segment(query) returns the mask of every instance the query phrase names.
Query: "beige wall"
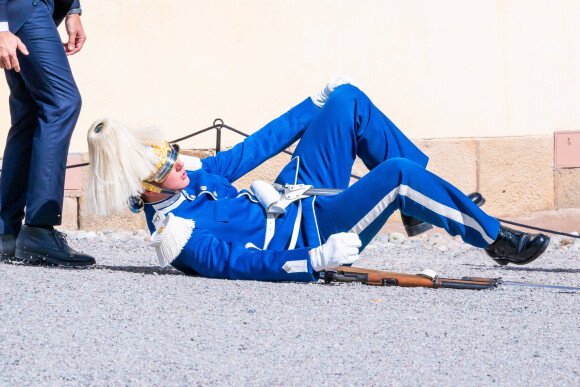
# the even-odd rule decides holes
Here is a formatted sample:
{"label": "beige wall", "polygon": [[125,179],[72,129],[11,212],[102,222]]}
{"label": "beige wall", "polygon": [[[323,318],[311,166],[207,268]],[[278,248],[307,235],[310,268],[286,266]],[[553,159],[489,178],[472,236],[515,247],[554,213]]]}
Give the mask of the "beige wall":
{"label": "beige wall", "polygon": [[[342,73],[351,75],[381,108],[413,139],[440,138],[551,135],[554,130],[580,130],[580,45],[577,23],[580,18],[580,2],[574,0],[418,1],[277,0],[213,1],[183,0],[84,0],[82,18],[88,37],[85,49],[70,60],[84,100],[84,106],[71,147],[72,152],[86,152],[86,130],[95,118],[111,115],[131,126],[154,125],[163,127],[171,139],[210,125],[216,116],[240,130],[253,131],[308,95],[319,90],[332,75]],[[3,150],[9,120],[6,83],[0,82],[0,146]],[[213,137],[209,135],[182,145],[188,148],[205,148],[213,145]],[[226,135],[226,146],[239,141],[239,136]]]}

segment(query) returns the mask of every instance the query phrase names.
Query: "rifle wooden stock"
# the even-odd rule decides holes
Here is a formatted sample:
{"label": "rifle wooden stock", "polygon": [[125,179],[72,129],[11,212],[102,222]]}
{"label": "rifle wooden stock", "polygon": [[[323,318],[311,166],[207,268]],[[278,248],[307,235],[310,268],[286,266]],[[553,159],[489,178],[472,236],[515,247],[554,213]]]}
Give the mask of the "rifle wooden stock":
{"label": "rifle wooden stock", "polygon": [[413,287],[440,288],[471,289],[491,289],[496,287],[501,283],[501,279],[485,278],[471,278],[465,277],[461,279],[452,279],[436,277],[433,279],[418,275],[398,273],[384,271],[341,266],[336,268],[326,270],[321,273],[321,277],[326,283],[335,282],[356,282],[374,286],[390,286]]}

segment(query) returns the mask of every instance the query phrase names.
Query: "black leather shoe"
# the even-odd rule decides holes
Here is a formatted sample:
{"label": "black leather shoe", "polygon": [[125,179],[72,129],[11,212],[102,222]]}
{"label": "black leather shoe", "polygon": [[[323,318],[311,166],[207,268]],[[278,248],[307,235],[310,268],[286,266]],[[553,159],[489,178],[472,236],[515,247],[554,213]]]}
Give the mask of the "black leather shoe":
{"label": "black leather shoe", "polygon": [[13,259],[15,254],[15,250],[16,236],[11,234],[2,234],[0,237],[0,262]]}
{"label": "black leather shoe", "polygon": [[[411,216],[408,216],[404,214],[401,214],[402,222],[405,228],[405,230],[408,236],[411,237],[415,236],[432,229],[432,225]],[[481,194],[477,192],[467,195],[477,206],[481,207],[485,202],[485,200]]]}
{"label": "black leather shoe", "polygon": [[427,231],[433,228],[432,225],[414,217],[406,215],[401,213],[402,222],[405,228],[405,230],[408,236],[411,237],[418,235]]}
{"label": "black leather shoe", "polygon": [[95,264],[95,259],[89,255],[77,252],[68,245],[65,234],[56,230],[50,230],[38,227],[31,227],[24,224],[16,240],[16,244],[15,259],[21,261],[32,264],[45,263],[61,266],[85,266]]}
{"label": "black leather shoe", "polygon": [[534,234],[526,233],[503,226],[500,226],[499,234],[495,242],[485,249],[486,253],[496,261],[499,265],[506,265],[509,263],[520,265],[524,265],[531,262],[537,258],[545,251],[549,244],[550,238],[543,234]]}

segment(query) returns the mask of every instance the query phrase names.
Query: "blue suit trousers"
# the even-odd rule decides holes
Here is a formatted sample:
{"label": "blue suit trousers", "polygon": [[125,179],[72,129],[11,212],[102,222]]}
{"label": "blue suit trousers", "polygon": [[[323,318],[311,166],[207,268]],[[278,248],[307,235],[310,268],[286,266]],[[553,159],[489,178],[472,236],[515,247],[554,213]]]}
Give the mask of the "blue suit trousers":
{"label": "blue suit trousers", "polygon": [[[313,206],[321,244],[331,235],[340,232],[356,232],[365,247],[378,232],[395,210],[443,228],[452,235],[460,235],[466,242],[478,247],[487,247],[497,238],[499,222],[479,209],[470,199],[451,184],[426,170],[428,159],[357,87],[344,85],[337,88],[310,123],[293,154],[301,160],[296,182],[326,188],[346,188],[338,195],[316,197]],[[350,173],[357,155],[371,171],[349,188]]]}
{"label": "blue suit trousers", "polygon": [[20,74],[12,70],[5,72],[10,91],[10,99],[11,127],[7,138],[0,180],[0,234],[18,234],[23,218],[26,224],[49,226],[61,224],[61,218],[67,157],[70,139],[78,118],[81,106],[81,97],[73,77],[63,46],[52,17],[52,11],[46,3],[41,0],[19,30],[15,33],[27,47],[30,54],[26,56],[19,54]]}

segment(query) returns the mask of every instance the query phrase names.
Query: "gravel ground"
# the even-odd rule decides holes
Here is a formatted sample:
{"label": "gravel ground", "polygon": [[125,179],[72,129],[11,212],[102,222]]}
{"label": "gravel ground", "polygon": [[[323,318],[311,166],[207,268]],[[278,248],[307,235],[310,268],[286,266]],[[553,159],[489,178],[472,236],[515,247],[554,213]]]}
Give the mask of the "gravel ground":
{"label": "gravel ground", "polygon": [[[96,233],[70,232],[70,245],[94,255],[99,263],[88,270],[0,264],[0,385],[381,385],[410,386],[430,384],[495,385],[541,385],[580,386],[580,292],[575,291],[509,286],[484,291],[363,286],[359,284],[273,283],[216,280],[185,276],[174,270],[157,268],[154,251],[147,246],[145,233]],[[378,236],[364,252],[355,266],[413,273],[429,267],[446,277],[477,276],[502,277],[506,280],[580,286],[580,241],[556,238],[546,253],[531,265],[500,267],[479,250],[440,234],[411,239],[395,234]]]}

